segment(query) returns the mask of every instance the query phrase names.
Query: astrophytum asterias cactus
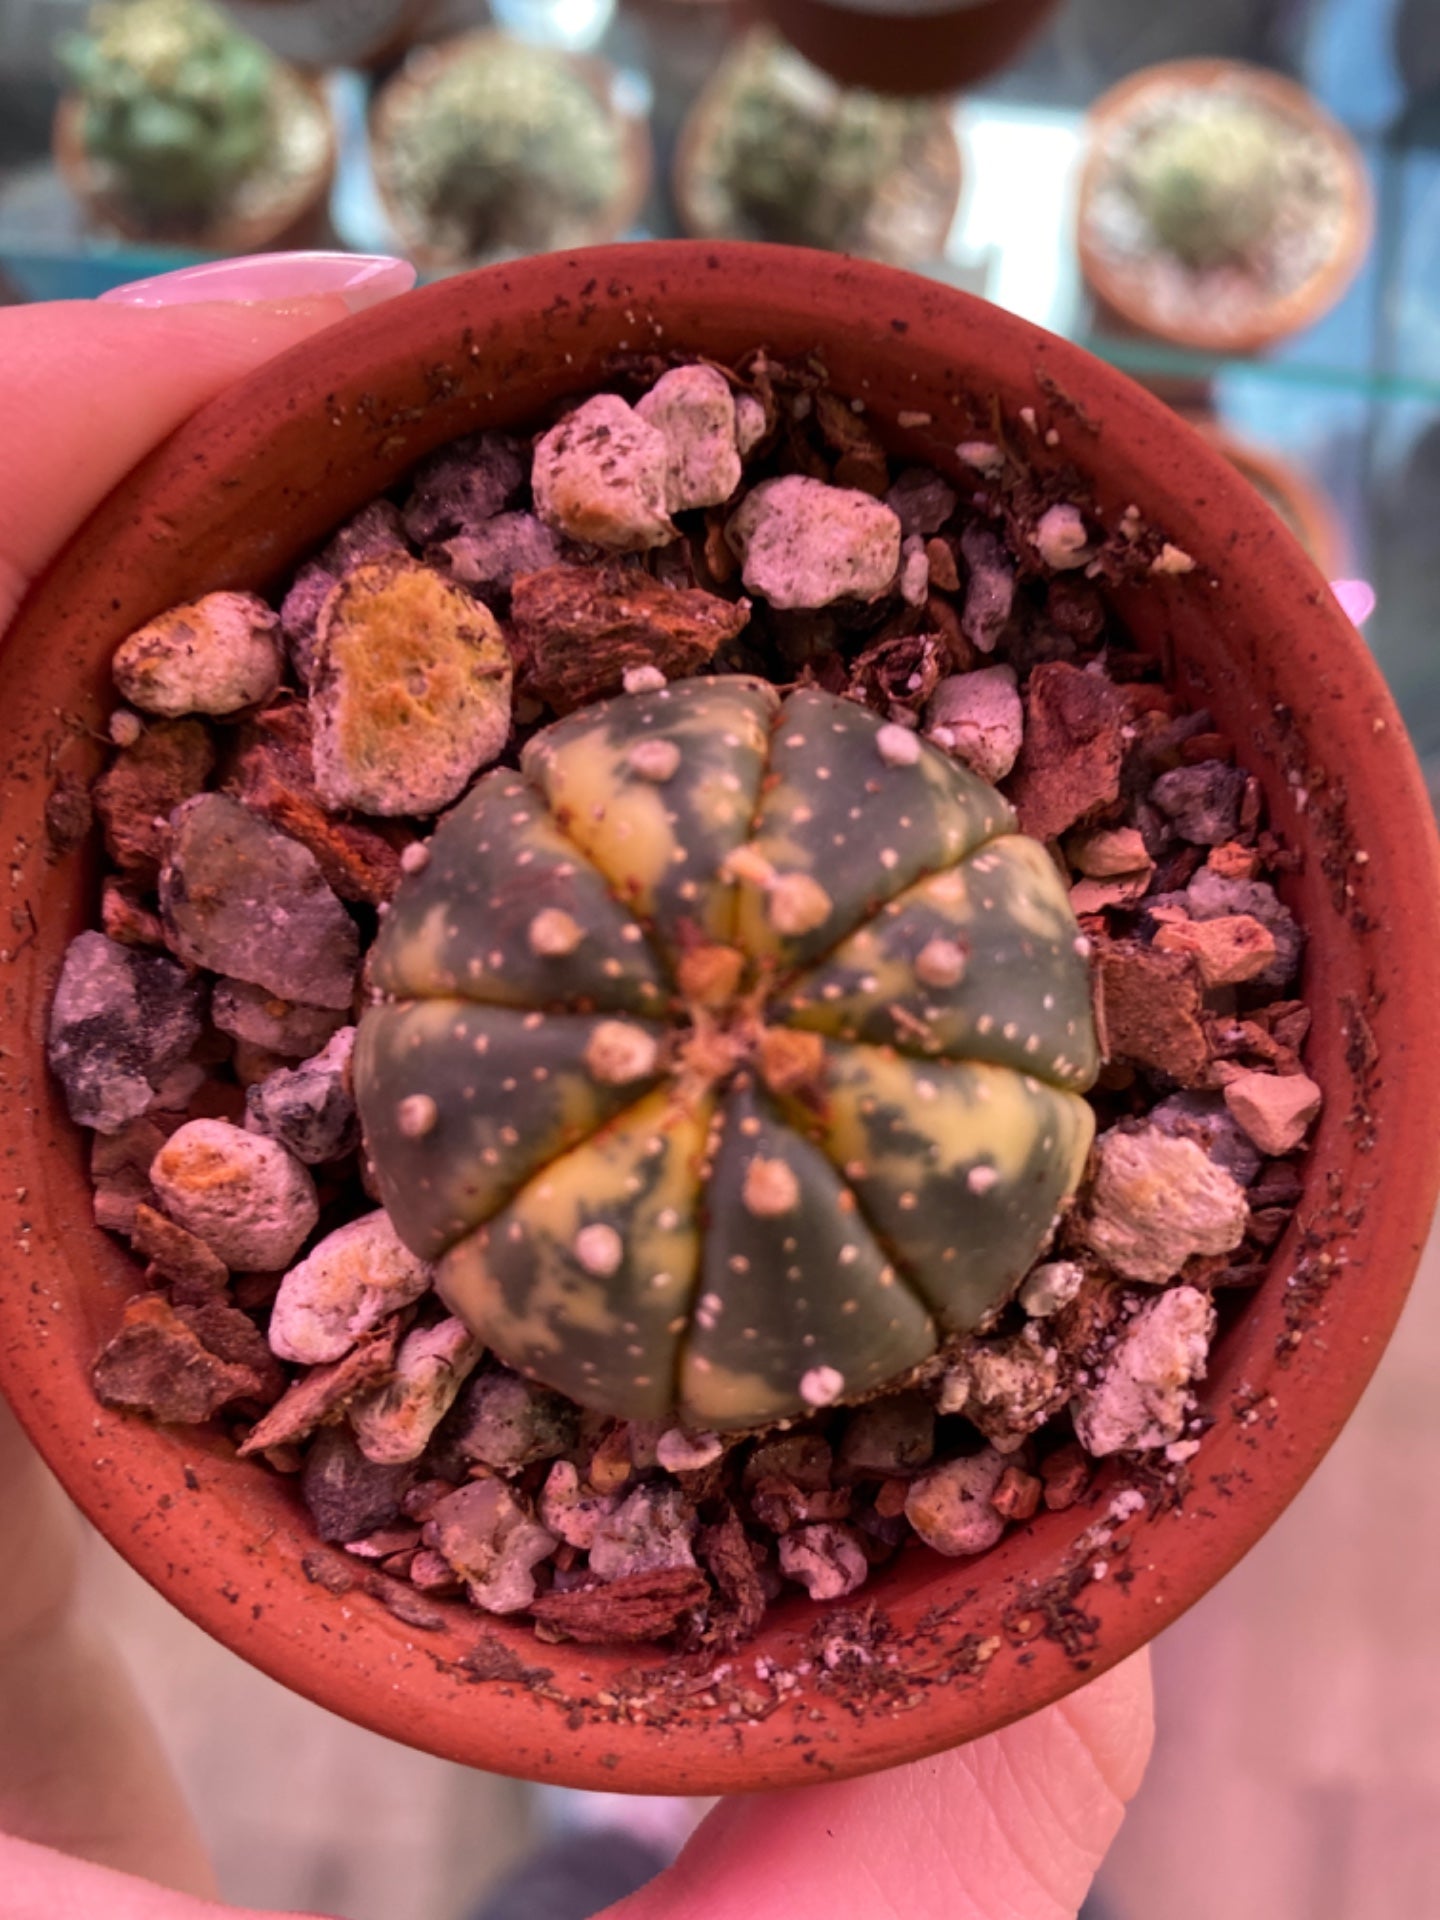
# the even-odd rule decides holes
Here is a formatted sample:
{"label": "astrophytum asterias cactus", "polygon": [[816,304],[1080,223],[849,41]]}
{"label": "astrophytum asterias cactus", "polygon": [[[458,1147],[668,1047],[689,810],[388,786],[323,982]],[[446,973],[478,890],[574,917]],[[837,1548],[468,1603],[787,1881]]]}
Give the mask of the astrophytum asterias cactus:
{"label": "astrophytum asterias cactus", "polygon": [[402,885],[371,956],[372,986],[386,998],[365,1013],[356,1050],[357,1095],[380,1192],[403,1240],[438,1268],[444,1298],[505,1361],[590,1407],[633,1418],[674,1417],[694,1428],[745,1429],[873,1391],[926,1359],[945,1336],[980,1326],[1020,1282],[1081,1171],[1093,1130],[1084,1090],[1097,1066],[1083,949],[1058,872],[996,792],[906,730],[812,689],[785,698],[757,679],[691,680],[580,710],[530,741],[521,771],[485,776],[435,833],[427,866]]}

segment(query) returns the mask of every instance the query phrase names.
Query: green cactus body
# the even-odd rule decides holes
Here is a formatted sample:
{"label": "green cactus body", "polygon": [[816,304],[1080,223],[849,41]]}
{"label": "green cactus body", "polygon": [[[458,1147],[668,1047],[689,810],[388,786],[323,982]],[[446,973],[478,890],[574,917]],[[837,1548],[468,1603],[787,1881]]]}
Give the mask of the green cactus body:
{"label": "green cactus body", "polygon": [[402,885],[371,956],[372,985],[386,997],[363,1016],[356,1051],[356,1089],[380,1192],[407,1244],[439,1265],[439,1287],[452,1307],[507,1361],[585,1405],[627,1417],[677,1418],[693,1428],[748,1429],[878,1389],[996,1314],[1032,1263],[1082,1169],[1094,1125],[1082,1093],[1097,1069],[1084,950],[1056,871],[998,795],[930,746],[845,701],[804,689],[782,702],[764,682],[730,676],[620,698],[567,717],[528,744],[521,773],[489,774],[437,829],[425,870]]}
{"label": "green cactus body", "polygon": [[236,29],[208,0],[109,0],[93,9],[86,32],[68,35],[59,52],[84,104],[83,136],[88,154],[112,167],[135,204],[164,213],[202,215],[216,209],[244,178],[263,163],[274,138],[278,63],[263,45]]}
{"label": "green cactus body", "polygon": [[1244,102],[1221,100],[1181,112],[1161,123],[1139,146],[1130,165],[1131,190],[1157,242],[1187,264],[1200,270],[1243,261],[1274,227],[1283,191],[1283,133],[1261,108]]}

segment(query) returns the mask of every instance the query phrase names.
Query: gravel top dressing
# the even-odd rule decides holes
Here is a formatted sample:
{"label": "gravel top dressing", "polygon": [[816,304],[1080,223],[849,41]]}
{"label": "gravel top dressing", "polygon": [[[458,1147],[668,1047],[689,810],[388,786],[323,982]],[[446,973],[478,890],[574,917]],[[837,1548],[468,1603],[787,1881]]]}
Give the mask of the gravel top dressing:
{"label": "gravel top dressing", "polygon": [[1311,1015],[1296,994],[1305,934],[1274,888],[1295,857],[1267,827],[1261,792],[1205,712],[1187,710],[1116,618],[1110,591],[1192,568],[1136,504],[1104,535],[1081,489],[1026,462],[1032,418],[958,448],[949,474],[897,463],[817,361],[781,365],[757,350],[735,368],[647,361],[524,438],[483,431],[440,450],[299,568],[281,602],[221,591],[163,613],[116,649],[111,763],[90,789],[61,783],[50,806],[56,844],[104,836],[98,926],[70,943],[50,1016],[49,1061],[92,1145],[95,1216],[144,1262],[143,1282],[93,1369],[101,1401],[164,1422],[212,1422],[295,1484],[316,1530],[311,1577],[337,1594],[360,1582],[413,1627],[439,1626],[438,1597],[532,1619],[537,1637],[719,1651],[744,1641],[785,1590],[839,1600],[899,1553],[984,1554],[1011,1526],[1081,1499],[1099,1458],[1130,1455],[1139,1484],[1177,1498],[1209,1421],[1197,1400],[1216,1330],[1243,1310],[1301,1194],[1300,1153],[1323,1096],[1300,1062]]}

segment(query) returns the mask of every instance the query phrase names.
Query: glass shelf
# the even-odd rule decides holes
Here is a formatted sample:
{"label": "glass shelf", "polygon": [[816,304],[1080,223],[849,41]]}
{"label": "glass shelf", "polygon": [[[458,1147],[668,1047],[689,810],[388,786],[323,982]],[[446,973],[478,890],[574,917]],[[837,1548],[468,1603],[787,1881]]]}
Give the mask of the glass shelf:
{"label": "glass shelf", "polygon": [[[961,202],[943,258],[929,270],[1074,339],[1158,390],[1203,405],[1230,433],[1288,462],[1329,500],[1342,533],[1346,569],[1372,581],[1379,599],[1366,633],[1402,704],[1436,792],[1440,792],[1440,649],[1434,636],[1440,588],[1440,208],[1440,7],[1431,0],[1192,0],[1180,9],[1145,0],[1068,0],[1021,61],[954,107],[965,170]],[[1084,287],[1073,246],[1075,185],[1087,104],[1123,74],[1155,61],[1204,54],[1261,60],[1299,79],[1355,135],[1372,177],[1377,230],[1364,268],[1342,301],[1315,326],[1259,358],[1237,360],[1198,355],[1106,329]],[[48,52],[57,33],[84,17],[80,0],[0,0],[0,287],[8,298],[83,298],[196,256],[106,242],[89,233],[48,158],[48,129],[59,81]],[[593,21],[602,53],[650,116],[656,175],[638,234],[678,232],[668,177],[683,117],[736,29],[717,0],[624,0],[607,16],[608,0],[571,3],[564,16]],[[370,252],[394,246],[370,178],[364,125],[373,76],[345,69],[326,76],[341,142],[329,217],[339,243]],[[486,19],[476,0],[410,0],[427,39]],[[497,0],[513,21],[517,5],[539,19],[565,0]],[[252,28],[274,9],[250,4],[244,18]]]}

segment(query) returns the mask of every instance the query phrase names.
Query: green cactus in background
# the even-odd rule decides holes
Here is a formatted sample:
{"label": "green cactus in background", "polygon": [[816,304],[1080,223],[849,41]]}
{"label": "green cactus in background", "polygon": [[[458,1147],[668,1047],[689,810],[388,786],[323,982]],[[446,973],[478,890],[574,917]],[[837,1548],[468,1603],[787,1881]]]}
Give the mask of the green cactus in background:
{"label": "green cactus in background", "polygon": [[748,38],[735,55],[706,165],[726,188],[737,213],[764,237],[777,241],[841,249],[856,242],[872,204],[934,113],[931,104],[890,99],[859,89],[841,89],[773,35],[758,33]]}
{"label": "green cactus in background", "polygon": [[626,158],[623,128],[565,56],[486,33],[456,44],[434,63],[433,77],[406,90],[387,118],[381,163],[388,189],[424,220],[436,243],[460,259],[584,237],[583,227],[606,210],[623,184]]}
{"label": "green cactus in background", "polygon": [[273,136],[273,105],[277,63],[267,49],[229,23],[207,0],[107,0],[92,10],[86,32],[67,35],[58,52],[83,101],[83,140],[89,156],[112,166],[135,205],[170,214],[202,214],[213,209],[263,161]]}
{"label": "green cactus in background", "polygon": [[380,1193],[403,1239],[438,1268],[440,1292],[504,1360],[585,1405],[628,1417],[678,1417],[694,1428],[747,1429],[877,1389],[995,1314],[1033,1262],[1082,1169],[1094,1126],[1084,1092],[1098,1067],[1083,948],[1061,879],[998,794],[912,733],[813,689],[783,700],[760,680],[727,676],[614,699],[564,718],[528,743],[521,772],[491,772],[437,830],[425,869],[402,884],[371,956],[372,985],[385,998],[364,1013],[355,1055],[356,1090]]}
{"label": "green cactus in background", "polygon": [[1163,122],[1141,142],[1128,171],[1131,190],[1157,242],[1187,264],[1200,269],[1242,262],[1275,226],[1283,191],[1281,140],[1274,120],[1259,107],[1239,100],[1196,103]]}

